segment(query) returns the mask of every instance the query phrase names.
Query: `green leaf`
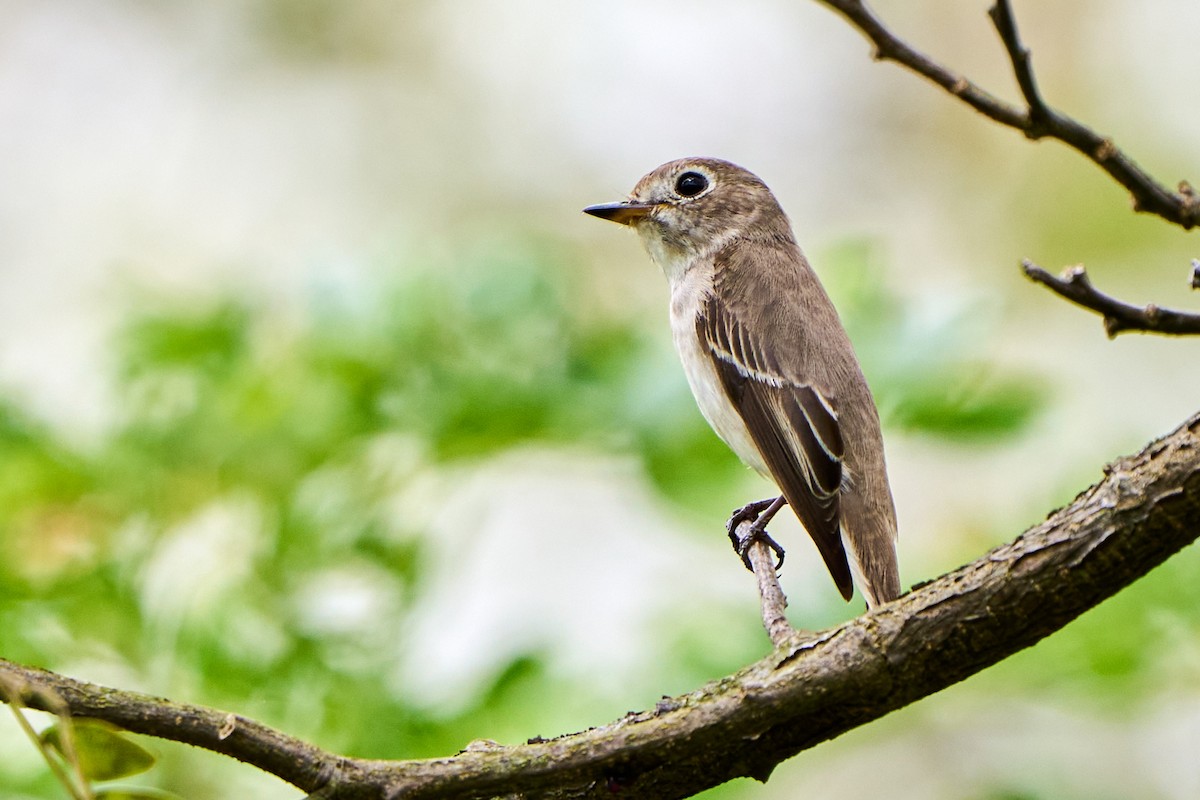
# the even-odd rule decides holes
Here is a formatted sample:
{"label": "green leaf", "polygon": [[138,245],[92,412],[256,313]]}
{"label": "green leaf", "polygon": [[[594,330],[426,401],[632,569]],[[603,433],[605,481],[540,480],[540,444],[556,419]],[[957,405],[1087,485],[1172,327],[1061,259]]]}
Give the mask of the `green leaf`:
{"label": "green leaf", "polygon": [[[81,771],[88,780],[105,781],[134,775],[150,769],[156,761],[156,756],[123,735],[119,728],[108,723],[97,720],[77,719],[71,722],[74,747]],[[70,761],[63,744],[63,736],[60,725],[54,725],[42,732],[42,741],[59,752],[65,760]]]}

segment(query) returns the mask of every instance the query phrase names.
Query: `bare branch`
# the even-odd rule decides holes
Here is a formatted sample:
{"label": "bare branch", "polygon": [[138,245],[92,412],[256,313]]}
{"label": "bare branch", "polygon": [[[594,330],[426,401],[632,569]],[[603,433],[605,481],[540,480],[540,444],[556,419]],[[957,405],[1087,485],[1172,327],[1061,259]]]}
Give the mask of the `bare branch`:
{"label": "bare branch", "polygon": [[775,766],[788,757],[957,682],[1038,641],[1134,581],[1200,536],[1200,413],[1137,455],[1107,466],[1103,480],[1013,542],[856,619],[807,640],[798,639],[738,673],[605,726],[551,740],[534,739],[525,745],[474,747],[449,758],[409,761],[372,761],[338,757],[252,721],[222,712],[94,685],[0,660],[0,676],[9,676],[29,707],[43,707],[48,693],[63,700],[73,716],[105,719],[129,730],[204,747],[251,763],[321,797],[381,800],[385,798],[470,800],[500,796],[538,798],[683,798],[741,775],[766,780]]}
{"label": "bare branch", "polygon": [[998,0],[989,13],[1011,59],[1015,76],[1027,105],[1024,109],[1000,100],[966,78],[945,67],[913,48],[890,31],[863,0],[818,0],[847,19],[873,43],[877,59],[894,61],[938,85],[976,110],[1001,124],[1021,131],[1030,139],[1051,138],[1059,140],[1091,160],[1131,193],[1135,210],[1156,215],[1188,230],[1200,223],[1200,200],[1189,184],[1181,181],[1178,192],[1173,192],[1155,180],[1110,140],[1070,117],[1054,110],[1043,101],[1034,78],[1029,51],[1021,42],[1009,0]]}
{"label": "bare branch", "polygon": [[[1200,314],[1161,308],[1153,304],[1137,306],[1123,302],[1101,292],[1095,288],[1082,265],[1069,268],[1058,278],[1026,258],[1023,262],[1024,273],[1032,280],[1044,285],[1057,294],[1080,306],[1101,314],[1107,335],[1112,338],[1121,333],[1130,331],[1168,335],[1200,335]],[[1192,283],[1196,283],[1200,262],[1193,261]]]}

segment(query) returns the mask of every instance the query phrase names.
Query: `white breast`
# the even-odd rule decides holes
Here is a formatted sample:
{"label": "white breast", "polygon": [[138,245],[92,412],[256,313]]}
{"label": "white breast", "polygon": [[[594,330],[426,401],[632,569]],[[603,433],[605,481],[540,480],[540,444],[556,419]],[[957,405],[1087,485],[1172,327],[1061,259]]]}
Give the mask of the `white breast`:
{"label": "white breast", "polygon": [[769,472],[741,417],[729,399],[713,364],[706,343],[697,335],[696,320],[701,301],[709,289],[709,279],[701,269],[691,269],[672,282],[670,317],[673,339],[683,365],[688,382],[702,414],[719,437],[748,465],[769,479]]}

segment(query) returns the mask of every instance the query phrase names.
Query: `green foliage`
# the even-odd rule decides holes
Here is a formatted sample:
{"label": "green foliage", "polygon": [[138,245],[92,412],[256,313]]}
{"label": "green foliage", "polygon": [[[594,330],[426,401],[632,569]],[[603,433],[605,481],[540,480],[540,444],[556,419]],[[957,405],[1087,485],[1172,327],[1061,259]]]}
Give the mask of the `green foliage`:
{"label": "green foliage", "polygon": [[[534,441],[636,454],[659,490],[693,513],[720,518],[743,497],[737,486],[747,472],[708,429],[693,405],[661,320],[596,315],[581,301],[590,291],[557,252],[507,245],[508,258],[480,257],[449,267],[401,271],[391,285],[316,295],[304,313],[286,314],[244,297],[164,302],[132,314],[115,342],[114,386],[121,410],[111,429],[86,448],[75,445],[10,401],[0,400],[0,529],[9,558],[0,560],[0,651],[14,660],[54,665],[96,657],[136,673],[174,675],[195,701],[234,708],[338,751],[373,757],[440,756],[482,736],[508,742],[612,716],[574,682],[549,671],[539,652],[517,654],[466,707],[435,717],[388,682],[404,644],[402,627],[423,588],[426,552],[416,523],[394,512],[395,497],[423,475]],[[863,250],[837,255],[834,290],[890,424],[940,436],[994,438],[1020,430],[1043,401],[1035,382],[931,346],[945,331],[918,330],[906,305],[869,275]],[[754,625],[714,648],[710,625],[727,611],[715,608],[693,627],[672,625],[680,663],[664,666],[664,687],[682,690],[743,664],[759,646]],[[302,610],[314,582],[332,571],[353,587],[372,586],[379,606],[367,628],[319,627]],[[87,753],[108,753],[113,762],[92,764],[95,777],[131,774],[127,740],[114,733]],[[181,769],[171,760],[148,776]]]}

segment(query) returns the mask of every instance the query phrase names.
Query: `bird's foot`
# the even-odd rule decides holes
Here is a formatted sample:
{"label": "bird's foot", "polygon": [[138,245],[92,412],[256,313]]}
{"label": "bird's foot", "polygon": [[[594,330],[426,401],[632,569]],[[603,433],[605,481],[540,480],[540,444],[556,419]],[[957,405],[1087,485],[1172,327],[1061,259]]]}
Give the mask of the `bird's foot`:
{"label": "bird's foot", "polygon": [[[783,504],[783,498],[770,498],[750,503],[734,511],[726,524],[728,535],[735,551],[739,555],[747,569],[753,572],[753,568],[749,558],[749,549],[755,542],[761,542],[771,549],[777,559],[775,570],[780,569],[784,561],[785,550],[768,535],[765,529],[768,523]],[[739,534],[739,525],[753,521],[744,535]]]}
{"label": "bird's foot", "polygon": [[727,530],[731,538],[735,537],[736,528],[743,522],[756,520],[763,511],[776,502],[778,498],[768,498],[766,499],[752,502],[734,510],[726,524]]}

